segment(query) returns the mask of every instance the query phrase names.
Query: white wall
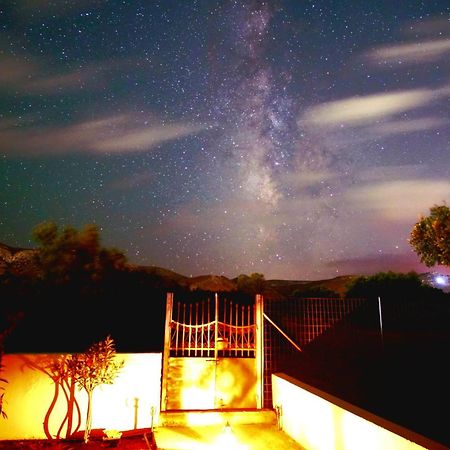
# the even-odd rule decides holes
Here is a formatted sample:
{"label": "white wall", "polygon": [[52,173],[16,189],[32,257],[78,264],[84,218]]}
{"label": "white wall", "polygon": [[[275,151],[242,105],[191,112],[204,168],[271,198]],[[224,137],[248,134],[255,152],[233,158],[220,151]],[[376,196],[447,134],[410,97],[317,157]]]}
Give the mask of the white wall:
{"label": "white wall", "polygon": [[448,448],[429,440],[406,429],[365,411],[283,374],[272,375],[273,406],[281,408],[281,425],[283,430],[307,450],[411,450]]}
{"label": "white wall", "polygon": [[[152,406],[154,410],[154,425],[158,424],[161,386],[161,353],[118,354],[117,357],[124,360],[124,367],[113,384],[100,386],[94,391],[93,406],[93,428],[125,430],[133,429],[136,421],[137,428],[149,428],[152,424]],[[46,414],[53,398],[55,384],[48,375],[32,366],[42,366],[46,360],[56,357],[58,355],[30,354],[8,354],[3,356],[4,370],[1,377],[8,379],[4,400],[4,408],[8,416],[7,420],[0,418],[0,440],[17,439],[31,439],[46,438],[43,425]],[[64,394],[60,391],[58,399],[49,421],[49,428],[54,437],[67,410]],[[77,390],[76,396],[81,408],[81,429],[84,429],[87,400],[85,392]],[[136,401],[138,406],[135,419]],[[64,431],[61,437],[66,437]]]}

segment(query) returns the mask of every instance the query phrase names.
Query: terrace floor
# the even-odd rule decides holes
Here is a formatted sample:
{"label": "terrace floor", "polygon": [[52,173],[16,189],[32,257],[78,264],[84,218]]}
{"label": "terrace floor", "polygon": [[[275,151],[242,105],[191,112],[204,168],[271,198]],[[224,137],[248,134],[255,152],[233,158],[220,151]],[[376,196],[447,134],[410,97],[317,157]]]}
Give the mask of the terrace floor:
{"label": "terrace floor", "polygon": [[154,432],[157,448],[163,450],[200,450],[205,449],[242,450],[259,450],[263,449],[278,450],[305,450],[275,425],[263,423],[256,424],[235,424],[231,428],[221,425],[176,426],[165,426],[155,428]]}
{"label": "terrace floor", "polygon": [[304,450],[299,444],[294,441],[278,427],[275,411],[271,409],[258,410],[254,409],[223,409],[219,410],[189,411],[170,411],[161,413],[159,425],[154,428],[154,437],[158,450],[200,450],[204,449],[229,450],[259,450],[263,449],[278,450]]}

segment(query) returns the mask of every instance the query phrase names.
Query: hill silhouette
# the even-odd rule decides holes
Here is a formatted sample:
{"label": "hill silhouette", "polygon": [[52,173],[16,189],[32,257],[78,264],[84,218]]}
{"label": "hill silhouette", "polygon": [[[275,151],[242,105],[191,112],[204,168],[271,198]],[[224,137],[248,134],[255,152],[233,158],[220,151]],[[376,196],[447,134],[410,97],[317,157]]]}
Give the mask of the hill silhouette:
{"label": "hill silhouette", "polygon": [[[192,277],[186,276],[165,268],[154,266],[144,266],[133,264],[127,264],[127,268],[131,272],[139,273],[143,276],[148,275],[148,281],[156,287],[168,289],[178,289],[190,291],[229,292],[234,292],[238,291],[237,278],[228,278],[222,275],[208,274]],[[330,279],[310,281],[306,280],[265,280],[263,296],[268,299],[277,299],[291,297],[296,290],[306,292],[319,287],[330,290],[341,296],[345,293],[348,283],[357,276],[340,276]],[[16,248],[0,243],[0,277],[9,274],[16,276],[37,277],[41,272],[36,259],[37,249]]]}

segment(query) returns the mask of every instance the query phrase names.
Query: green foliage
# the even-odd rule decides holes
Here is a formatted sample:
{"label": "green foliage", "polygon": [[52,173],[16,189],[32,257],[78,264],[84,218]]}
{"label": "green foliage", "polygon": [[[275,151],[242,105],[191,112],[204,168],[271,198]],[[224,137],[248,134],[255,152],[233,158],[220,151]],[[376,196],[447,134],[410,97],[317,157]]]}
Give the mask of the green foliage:
{"label": "green foliage", "polygon": [[263,274],[259,273],[252,273],[250,276],[242,274],[237,277],[237,289],[244,293],[253,295],[258,294],[262,294],[264,290],[265,284],[265,278]]}
{"label": "green foliage", "polygon": [[104,384],[112,384],[124,365],[124,360],[117,361],[114,340],[109,336],[104,340],[94,344],[84,353],[72,355],[67,362],[67,366],[71,376],[80,389],[84,389],[88,396],[88,401],[86,423],[84,439],[87,444],[92,427],[92,394],[95,388]]}
{"label": "green foliage", "polygon": [[86,352],[73,355],[68,362],[68,367],[75,381],[78,385],[80,389],[84,389],[88,392],[92,392],[98,386],[104,384],[113,384],[114,380],[123,366],[125,362],[116,360],[116,353],[113,339],[109,336],[104,340],[92,345]]}
{"label": "green foliage", "polygon": [[429,216],[421,218],[414,226],[411,232],[409,241],[414,250],[418,255],[422,263],[429,267],[433,266],[437,264],[450,266],[450,208],[445,205],[436,205],[431,208]]}
{"label": "green foliage", "polygon": [[395,297],[400,298],[413,297],[424,291],[430,289],[423,285],[418,275],[414,272],[410,272],[406,274],[390,272],[380,272],[371,276],[358,277],[350,283],[346,293],[346,298],[371,298],[376,297],[391,298]]}
{"label": "green foliage", "polygon": [[300,298],[339,298],[340,296],[338,293],[332,290],[325,287],[320,286],[311,287],[303,290],[301,289],[297,289],[291,294],[295,297]]}
{"label": "green foliage", "polygon": [[66,227],[60,230],[54,222],[45,222],[36,226],[33,230],[33,238],[39,244],[37,256],[39,265],[42,269],[44,278],[57,283],[75,282],[84,283],[99,281],[114,270],[125,268],[126,259],[123,253],[115,249],[109,249],[101,247],[99,233],[96,225],[86,225],[80,232],[72,227]]}

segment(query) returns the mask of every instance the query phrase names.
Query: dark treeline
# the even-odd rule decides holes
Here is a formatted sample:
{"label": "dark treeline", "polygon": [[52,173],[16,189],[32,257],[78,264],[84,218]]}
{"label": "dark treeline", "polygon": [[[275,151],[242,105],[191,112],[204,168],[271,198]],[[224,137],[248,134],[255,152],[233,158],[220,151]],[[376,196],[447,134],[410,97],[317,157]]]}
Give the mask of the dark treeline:
{"label": "dark treeline", "polygon": [[10,352],[72,352],[83,351],[86,347],[110,334],[116,341],[118,351],[159,351],[162,347],[166,288],[155,286],[149,274],[117,270],[110,279],[98,282],[91,286],[68,282],[55,284],[45,280],[19,280],[0,284],[0,293],[2,300],[2,317],[17,318],[14,329],[5,341],[5,351]]}

